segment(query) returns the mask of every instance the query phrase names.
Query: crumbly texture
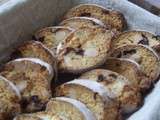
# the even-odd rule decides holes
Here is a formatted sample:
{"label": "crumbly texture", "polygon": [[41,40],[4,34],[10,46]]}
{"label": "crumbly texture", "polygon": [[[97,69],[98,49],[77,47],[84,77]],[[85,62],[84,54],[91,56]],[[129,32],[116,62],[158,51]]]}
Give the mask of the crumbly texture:
{"label": "crumbly texture", "polygon": [[74,29],[78,29],[84,27],[95,27],[99,26],[107,28],[110,26],[107,26],[102,22],[99,20],[94,18],[84,17],[72,17],[74,18],[70,18],[65,20],[60,23],[61,26],[65,26],[70,27]]}
{"label": "crumbly texture", "polygon": [[58,45],[59,45],[59,43],[63,42],[68,35],[75,30],[69,27],[55,26],[57,27],[50,27],[44,28],[35,33],[35,37],[38,41],[42,42],[45,46],[51,50],[53,54],[56,54],[56,50]]}
{"label": "crumbly texture", "polygon": [[51,114],[52,112],[52,115],[56,115],[63,120],[97,120],[94,117],[93,113],[91,112],[90,111],[84,104],[77,100],[69,98],[63,97],[57,97],[52,99],[48,102],[46,110],[46,113]]}
{"label": "crumbly texture", "polygon": [[[72,83],[72,82],[64,84],[60,86],[56,89],[56,96],[63,96],[72,98],[80,101],[86,105],[94,114],[95,115],[97,120],[117,120],[117,118],[119,115],[118,111],[118,107],[115,101],[114,100],[110,100],[110,98],[108,98],[108,93],[105,93],[107,92],[100,89],[103,89],[102,86],[99,88],[99,83],[94,82],[89,80],[90,81],[84,80],[86,81],[80,80],[82,81],[78,81],[79,83],[76,82],[76,79],[75,82]],[[81,85],[84,84],[86,85]],[[92,87],[93,89],[90,88]],[[95,85],[96,83],[96,87]],[[83,84],[80,84],[81,83]]]}
{"label": "crumbly texture", "polygon": [[114,50],[112,54],[111,55],[112,57],[121,58],[128,58],[135,61],[136,62],[140,65],[140,68],[142,72],[148,79],[144,80],[142,84],[145,84],[149,86],[156,81],[160,73],[160,67],[159,58],[157,54],[150,48],[143,45],[128,45],[126,46],[120,47]]}
{"label": "crumbly texture", "polygon": [[97,81],[99,83],[103,84],[105,87],[106,91],[108,91],[109,95],[109,97],[113,99],[118,101],[120,105],[122,112],[126,114],[127,113],[131,113],[138,109],[140,106],[142,102],[141,95],[139,89],[134,85],[127,79],[123,76],[119,74],[118,73],[103,69],[96,69],[82,74],[79,79],[88,79],[93,81]]}
{"label": "crumbly texture", "polygon": [[70,120],[72,119],[68,119],[64,117],[61,115],[61,116],[54,114],[50,111],[49,112],[43,111],[39,112],[25,114],[21,114],[15,117],[13,120]]}
{"label": "crumbly texture", "polygon": [[[66,117],[64,117],[63,115],[53,114],[51,110],[50,111],[41,111],[41,112],[31,113],[31,115],[41,118],[42,120],[68,120]],[[53,107],[53,106],[52,106]],[[53,108],[52,109],[53,109]],[[70,120],[70,119],[69,120]]]}
{"label": "crumbly texture", "polygon": [[124,76],[133,84],[137,86],[139,86],[139,87],[142,91],[149,88],[150,85],[147,85],[149,84],[144,81],[148,81],[148,79],[142,72],[140,68],[139,64],[136,64],[138,63],[134,61],[129,59],[123,58],[108,58],[103,66],[103,68],[116,72]]}
{"label": "crumbly texture", "polygon": [[64,17],[64,19],[67,19],[73,17],[91,17],[101,20],[104,24],[109,25],[111,25],[111,27],[116,29],[120,31],[123,31],[126,27],[126,21],[122,13],[119,12],[115,10],[111,10],[104,8],[104,7],[92,4],[83,4],[79,5],[75,7],[68,11]]}
{"label": "crumbly texture", "polygon": [[88,28],[84,27],[84,28],[79,29],[74,32],[68,36],[64,43],[61,47],[58,53],[58,63],[59,71],[62,72],[74,72],[72,73],[80,72],[96,67],[104,63],[104,62],[109,54],[110,49],[111,41],[114,36],[114,35],[111,30],[106,30],[100,27],[92,28]]}
{"label": "crumbly texture", "polygon": [[53,70],[53,76],[54,78],[52,79],[56,80],[57,78],[57,61],[54,55],[42,44],[40,42],[31,40],[32,41],[28,41],[19,46],[12,54],[11,57],[11,59],[24,58],[37,58],[42,60],[46,62],[52,66]]}
{"label": "crumbly texture", "polygon": [[126,31],[128,32],[121,33],[117,38],[113,40],[112,44],[112,48],[115,49],[119,47],[125,46],[128,45],[137,45],[139,44],[146,45],[153,48],[158,52],[156,53],[160,53],[157,51],[160,51],[160,37],[154,34],[144,31]]}
{"label": "crumbly texture", "polygon": [[41,110],[45,108],[45,105],[49,99],[50,97],[51,99],[50,83],[48,79],[49,73],[48,69],[44,66],[33,61],[27,60],[23,60],[23,59],[19,61],[12,61],[8,63],[1,69],[0,74],[9,80],[14,83],[21,93],[22,97],[21,104],[21,106],[24,112],[32,112]]}
{"label": "crumbly texture", "polygon": [[40,118],[35,116],[25,114],[23,115],[18,115],[18,116],[13,119],[15,120],[44,120]]}
{"label": "crumbly texture", "polygon": [[12,119],[15,115],[20,113],[21,111],[19,101],[20,103],[20,98],[19,96],[13,87],[14,86],[11,86],[9,82],[4,78],[0,77],[0,120],[8,120]]}

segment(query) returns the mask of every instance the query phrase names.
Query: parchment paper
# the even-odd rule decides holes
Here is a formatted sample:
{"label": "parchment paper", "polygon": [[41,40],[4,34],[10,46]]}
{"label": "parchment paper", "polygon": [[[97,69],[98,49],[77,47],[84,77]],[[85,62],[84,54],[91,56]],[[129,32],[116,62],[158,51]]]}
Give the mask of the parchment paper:
{"label": "parchment paper", "polygon": [[[107,8],[112,8],[121,11],[125,16],[127,20],[129,28],[127,29],[141,29],[149,31],[155,33],[159,34],[160,32],[160,18],[131,3],[126,0],[7,0],[9,1],[5,3],[0,6],[0,61],[6,61],[7,58],[14,47],[24,41],[32,38],[32,34],[37,30],[41,28],[46,26],[55,25],[61,18],[66,11],[70,8],[78,4],[83,3],[96,3],[101,5]],[[147,97],[146,97],[144,106],[138,111],[129,118],[129,120],[160,120],[160,82],[158,83],[157,83],[156,87],[151,94]]]}

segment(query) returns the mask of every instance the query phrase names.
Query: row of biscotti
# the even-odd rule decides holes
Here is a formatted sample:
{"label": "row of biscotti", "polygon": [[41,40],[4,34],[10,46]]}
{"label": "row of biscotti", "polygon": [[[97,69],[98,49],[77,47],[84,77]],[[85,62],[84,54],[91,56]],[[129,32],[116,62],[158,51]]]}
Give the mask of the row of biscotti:
{"label": "row of biscotti", "polygon": [[[134,75],[129,77],[132,79],[132,77],[135,81],[139,80],[140,71],[138,65],[134,62],[130,60],[125,59],[121,59],[111,58],[109,59],[108,58],[106,65],[102,67],[107,68],[105,69],[97,69],[89,71],[81,75],[78,80],[75,80],[64,84],[56,88],[56,91],[54,95],[56,97],[64,96],[79,100],[81,102],[85,104],[87,108],[89,108],[96,116],[97,120],[106,118],[112,120],[117,120],[120,116],[121,118],[121,113],[125,114],[127,113],[131,113],[136,110],[141,106],[142,102],[142,100],[141,95],[137,86],[132,84],[127,78],[115,72],[106,69],[110,69],[114,68],[121,71],[120,73],[126,76],[128,75],[124,74],[128,72]],[[112,67],[108,66],[109,61],[111,66],[117,65],[119,66]],[[128,71],[120,70],[121,69],[126,69],[129,68]],[[66,107],[66,111],[70,109]],[[52,107],[53,110],[55,110],[55,107]],[[59,109],[61,108],[56,108]],[[65,113],[68,114],[67,112]]]}
{"label": "row of biscotti", "polygon": [[[82,73],[91,69],[98,67],[104,63],[103,68],[111,70],[116,72],[124,76],[123,77],[113,78],[117,75],[111,74],[112,79],[106,75],[110,75],[110,72],[100,69],[87,72],[83,79],[87,79],[100,81],[104,84],[105,82],[105,90],[107,94],[108,98],[113,99],[111,104],[117,103],[121,106],[115,107],[113,113],[122,111],[122,113],[129,113],[134,111],[138,109],[142,103],[141,92],[139,91],[144,91],[147,89],[149,89],[153,82],[158,78],[159,74],[159,59],[156,54],[152,49],[147,47],[143,45],[149,45],[150,47],[154,47],[158,50],[159,41],[158,41],[158,36],[147,32],[139,31],[135,31],[125,32],[128,34],[133,34],[131,35],[126,35],[126,40],[125,41],[123,37],[120,40],[124,40],[125,42],[122,41],[123,46],[121,46],[115,49],[114,44],[118,44],[119,40],[124,33],[117,36],[117,30],[119,29],[114,30],[115,27],[109,28],[111,27],[102,20],[106,17],[105,14],[101,14],[102,6],[100,11],[99,6],[91,5],[82,5],[74,8],[68,12],[66,16],[70,16],[70,13],[72,18],[65,20],[59,24],[64,27],[51,27],[43,29],[36,33],[35,37],[45,45],[56,54],[58,59],[58,65],[59,72],[72,73]],[[59,91],[63,92],[58,94],[61,96],[73,97],[72,98],[76,99],[75,95],[84,94],[79,92],[80,89],[72,89],[72,87],[68,87],[69,94],[64,92],[63,87]],[[96,115],[97,119],[107,118],[107,116],[100,115],[94,108],[87,106]],[[108,113],[108,118],[112,119],[116,119],[116,115],[111,116]],[[88,102],[82,98],[77,99],[84,103]],[[90,8],[93,9],[92,13],[89,12]],[[125,43],[127,39],[130,42],[125,44]],[[129,58],[127,59],[116,59],[118,58]],[[102,17],[97,17],[97,13]],[[116,58],[108,58],[106,57],[118,57]],[[112,110],[108,106],[107,110]],[[83,84],[88,83],[86,80]],[[144,44],[140,46],[136,44]],[[102,75],[103,71],[106,74]],[[117,101],[119,102],[113,102],[113,100]],[[88,82],[92,85],[95,84]],[[114,23],[116,21],[111,21]],[[78,81],[78,86],[80,84]],[[93,98],[87,97],[89,99]],[[84,9],[87,9],[86,12]],[[85,15],[83,12],[85,11]]]}
{"label": "row of biscotti", "polygon": [[[47,102],[51,97],[51,91],[50,86],[51,80],[52,78],[56,79],[57,77],[57,70],[56,61],[54,56],[52,52],[49,51],[50,47],[47,46],[41,37],[40,41],[44,44],[43,46],[40,42],[34,41],[28,41],[21,45],[17,47],[15,51],[11,54],[11,61],[3,66],[1,70],[1,75],[6,78],[13,83],[21,95],[21,99],[17,99],[19,107],[14,110],[21,109],[16,112],[12,115],[12,111],[7,111],[5,107],[4,106],[4,111],[6,111],[5,115],[2,109],[1,115],[2,115],[1,119],[6,119],[9,115],[13,116],[21,111],[24,112],[31,112],[38,111],[44,109],[45,105]],[[45,32],[49,31],[49,36],[47,32],[47,43],[52,46],[57,45],[59,45],[55,42],[59,42],[70,32],[74,32],[73,28],[65,27],[55,27],[54,29],[46,28]],[[106,28],[106,25],[102,22],[94,18],[91,18],[86,17],[82,18],[77,18],[65,20],[63,24],[71,24],[71,26],[74,21],[76,21],[75,28],[80,27],[90,26],[94,27],[102,27]],[[93,7],[93,6],[97,9],[107,11],[103,8],[99,6],[93,5],[88,5]],[[54,39],[50,41],[50,37],[56,39]],[[48,48],[44,47],[45,44]],[[118,13],[112,13],[116,15]],[[0,103],[3,104],[3,102]],[[42,32],[43,34],[43,29]],[[21,59],[16,59],[19,58]]]}
{"label": "row of biscotti", "polygon": [[0,120],[12,120],[14,116],[15,116],[20,113],[32,112],[39,111],[45,109],[46,104],[52,96],[51,87],[51,81],[55,75],[54,73],[51,65],[39,59],[35,58],[21,58],[10,61],[3,66],[2,67],[0,71],[0,76],[1,74],[0,81],[0,110]]}
{"label": "row of biscotti", "polygon": [[[92,36],[92,32],[95,31],[95,40],[91,41],[92,42],[96,42],[98,37],[96,32],[102,33],[103,39],[102,37],[102,42],[98,45],[99,48],[101,44],[105,43],[109,44],[108,47],[104,45],[105,49],[104,52],[109,50],[110,45],[111,40],[114,35],[118,33],[117,31],[121,31],[123,30],[125,25],[125,21],[121,13],[118,12],[113,10],[108,10],[100,6],[96,5],[91,5],[86,5],[78,6],[79,9],[86,9],[88,13],[88,14],[92,14],[90,16],[86,16],[85,13],[80,13],[79,17],[73,16],[75,18],[68,19],[62,22],[59,27],[51,27],[43,29],[36,33],[35,37],[41,42],[55,54],[55,49],[57,49],[57,51],[61,51],[62,46],[61,46],[60,42],[67,41],[66,37],[72,34],[76,31],[78,34],[78,29],[82,31],[86,29],[86,30],[89,34],[87,37]],[[28,57],[33,56],[31,57],[36,57],[38,52],[42,52],[37,45],[37,44],[41,44],[40,43],[32,41],[28,42],[27,42],[20,46],[18,48],[12,55],[11,57],[13,58],[22,57]],[[107,54],[103,54],[105,55],[97,61],[97,63],[86,66],[86,70],[95,66],[95,64],[101,64],[101,60],[105,58]],[[39,57],[46,62],[48,62],[45,57],[48,56],[47,53],[44,58],[41,55],[45,56],[41,54],[37,56]],[[95,8],[94,12],[99,14],[97,14],[95,18],[93,13],[92,8]],[[65,18],[70,18],[69,15],[69,11]],[[85,54],[93,54],[89,52],[91,51],[92,53],[92,49]],[[104,16],[104,20],[100,18]],[[89,6],[90,10],[88,12],[88,8]],[[88,56],[93,57],[95,56],[90,55]],[[58,62],[60,62],[59,57],[58,58]],[[108,36],[108,39],[104,38]],[[64,70],[58,69],[60,70],[60,72]],[[82,71],[77,69],[76,71]],[[77,52],[82,52],[78,50]],[[111,29],[113,30],[111,32],[110,28]]]}
{"label": "row of biscotti", "polygon": [[92,112],[82,103],[77,100],[69,98],[63,97],[57,97],[50,99],[50,100],[47,104],[45,111],[37,112],[38,113],[23,114],[19,115],[14,118],[14,120],[96,120],[96,119]]}
{"label": "row of biscotti", "polygon": [[[51,53],[49,49],[48,49],[38,41],[28,41],[16,48],[11,55],[10,60],[10,61],[2,66],[1,65],[0,74],[2,76],[13,84],[19,93],[20,97],[19,98],[15,98],[14,96],[10,98],[5,98],[5,94],[9,95],[8,94],[8,93],[1,91],[2,96],[1,94],[0,101],[0,109],[1,107],[0,116],[0,120],[10,120],[16,115],[20,113],[33,112],[42,110],[45,108],[46,104],[52,96],[51,89],[52,86],[57,78],[57,62],[55,56]],[[11,104],[4,101],[8,99],[10,99]],[[0,89],[5,89],[3,85]]]}
{"label": "row of biscotti", "polygon": [[[125,32],[122,32],[125,29],[120,29],[122,33],[118,32],[118,26],[126,26],[126,23],[122,14],[116,11],[107,10],[104,8],[96,5],[88,4],[83,4],[73,8],[67,12],[64,18],[66,19],[59,24],[62,26],[66,26],[71,28],[74,30],[67,33],[61,28],[52,27],[43,29],[36,33],[35,38],[40,41],[50,49],[54,48],[54,50],[57,49],[56,51],[58,62],[58,66],[59,72],[72,73],[81,73],[90,70],[99,66],[106,62],[107,57],[126,58],[130,59],[136,62],[139,66],[141,70],[140,74],[144,77],[137,81],[129,78],[133,83],[139,84],[139,85],[143,92],[147,89],[149,89],[154,81],[156,81],[159,75],[159,57],[156,55],[159,54],[160,48],[160,38],[159,36],[149,32],[138,30],[129,31]],[[128,76],[134,76],[133,74]],[[120,71],[119,69],[115,72]]]}
{"label": "row of biscotti", "polygon": [[[66,99],[70,98],[73,99],[82,103],[91,111],[92,115],[92,117],[95,115],[95,119],[98,120],[121,120],[122,118],[121,114],[124,114],[131,113],[139,108],[142,103],[142,99],[138,87],[133,85],[128,79],[121,75],[115,72],[109,70],[103,69],[94,69],[83,74],[77,79],[70,82],[65,83],[57,87],[54,93],[55,98],[56,97],[66,97],[62,99]],[[69,120],[70,119],[79,116],[74,112],[72,116],[72,113],[71,108],[65,106],[65,108],[61,105],[57,103],[57,105],[52,106],[49,101],[46,111],[38,113],[33,114],[29,114],[32,116],[21,115],[16,118],[22,120],[26,117],[32,117],[33,119],[33,115],[42,119],[47,118],[49,119],[58,115],[58,117],[65,120],[65,119]],[[131,66],[132,66],[131,69],[135,70],[139,70],[137,66],[135,66],[134,62],[129,60],[124,59],[124,61],[125,62]],[[88,119],[86,118],[79,117],[76,119],[84,120]],[[84,108],[80,109],[84,112],[86,111]],[[123,59],[120,59],[122,63]],[[64,102],[63,100],[63,104],[67,104]],[[91,115],[87,113],[89,117],[90,116]],[[48,112],[48,107],[50,108]],[[52,109],[52,112],[49,111]],[[123,63],[122,66],[124,65]]]}
{"label": "row of biscotti", "polygon": [[[121,49],[111,51],[111,48],[114,48],[113,44],[116,39],[112,40],[116,35],[117,31],[111,30],[110,28],[104,27],[104,24],[94,18],[87,18],[94,16],[89,16],[84,18],[81,17],[68,19],[61,23],[62,24],[70,25],[73,28],[59,27],[53,27],[42,30],[36,34],[36,38],[39,37],[41,42],[49,48],[54,53],[56,47],[58,55],[57,56],[59,64],[59,72],[64,72],[81,73],[89,70],[99,66],[105,62],[106,67],[104,68],[112,70],[113,71],[102,70],[94,70],[87,73],[82,78],[86,79],[95,80],[99,81],[101,86],[106,85],[103,87],[105,96],[104,101],[100,101],[100,105],[111,104],[104,110],[98,108],[94,109],[91,103],[91,106],[85,105],[96,115],[97,119],[118,119],[119,113],[121,111],[125,113],[132,112],[136,110],[140,106],[141,100],[141,96],[139,90],[139,86],[142,90],[149,87],[152,82],[156,79],[159,74],[158,67],[158,60],[155,53],[151,50],[144,46],[140,45],[133,45],[128,47],[124,47],[125,51],[121,53]],[[30,41],[20,46],[12,56],[13,58],[22,57],[37,57],[49,63],[51,63],[53,59],[49,53],[44,52],[44,47],[40,42]],[[37,102],[41,96],[33,95],[29,95],[28,98],[23,101],[24,104],[23,109],[29,107],[29,111],[35,109],[35,106],[41,108],[45,104],[38,104],[41,102]],[[71,97],[80,101],[84,103],[88,103],[87,99],[79,98],[79,94],[84,94],[78,91],[81,89],[72,89],[72,87],[69,87],[69,93],[63,93],[63,87],[57,92],[56,96],[62,96]],[[98,90],[92,90],[88,84],[95,86],[98,88],[99,83],[98,83],[90,82],[86,80],[83,82],[76,80],[77,86],[81,86],[90,90],[92,95],[88,94],[84,96],[88,96],[89,101],[96,96],[94,93],[102,93]],[[153,72],[151,74],[149,70],[143,71],[143,67],[147,68],[148,67],[147,63],[150,62],[150,58],[153,63],[150,70]],[[126,55],[125,57],[133,60],[125,60],[113,58],[107,59],[108,56],[115,57],[123,57]],[[142,54],[147,54],[148,60],[144,61],[140,64],[137,60],[146,58]],[[112,73],[112,71],[122,74],[124,76],[114,75],[117,73]],[[79,5],[78,9],[85,7],[85,5]],[[89,5],[96,9],[100,6]],[[129,48],[134,48],[134,50],[125,50]],[[100,98],[104,97],[103,95],[99,94]],[[26,93],[31,93],[33,89],[30,88],[30,92]],[[96,111],[102,111],[103,115],[102,114]],[[92,102],[97,103],[97,99]],[[116,56],[116,55],[120,50],[120,53]],[[76,91],[73,95],[72,91]],[[105,114],[109,112],[113,114]],[[106,16],[103,13],[102,17]],[[61,44],[58,43],[64,40]],[[55,67],[55,60],[53,65]],[[152,38],[158,38],[156,36]],[[90,77],[91,74],[94,77]],[[34,83],[30,83],[29,86]],[[86,90],[84,93],[88,93]],[[31,101],[31,108],[30,105],[30,100]],[[142,35],[143,37],[146,35]],[[63,31],[68,30],[70,31]]]}
{"label": "row of biscotti", "polygon": [[[124,114],[131,113],[139,108],[142,104],[142,100],[141,93],[143,93],[150,88],[153,84],[158,79],[160,72],[159,58],[157,54],[159,51],[159,36],[148,32],[138,30],[134,31],[122,32],[126,23],[122,14],[116,11],[108,11],[102,7],[95,5],[86,4],[77,6],[70,10],[65,16],[65,20],[60,23],[61,27],[52,27],[43,29],[36,33],[35,38],[40,41],[50,49],[54,52],[56,49],[56,53],[58,61],[58,66],[59,72],[69,73],[73,73],[73,74],[88,72],[79,77],[84,80],[76,80],[65,84],[59,87],[59,88],[56,92],[56,96],[64,96],[73,98],[85,103],[88,108],[95,114],[97,119],[118,119],[116,113],[122,112]],[[108,106],[104,112],[97,103],[95,95],[100,95],[99,92],[95,92],[98,87],[99,82],[103,87],[107,97],[111,99],[112,108]],[[69,27],[70,31],[66,33],[66,27]],[[89,93],[85,90],[88,89],[93,92]],[[91,70],[98,67],[103,69]],[[118,103],[119,107],[114,106],[115,103]],[[102,107],[106,105],[101,102]],[[95,86],[93,91],[91,86]],[[109,104],[109,101],[103,100]],[[91,80],[95,82],[87,81]],[[91,101],[94,104],[90,104]],[[111,114],[106,114],[107,113],[113,113]],[[91,98],[95,98],[94,100]]]}
{"label": "row of biscotti", "polygon": [[99,27],[103,28],[103,32],[105,30],[111,31],[113,33],[112,35],[118,34],[119,33],[125,29],[127,25],[126,21],[123,15],[119,12],[115,10],[113,10],[107,9],[101,6],[93,4],[83,4],[75,7],[68,11],[63,18],[63,21],[58,25],[60,26],[55,26],[44,28],[35,33],[35,39],[40,41],[46,46],[50,49],[52,50],[52,52],[56,54],[59,50],[55,50],[61,48],[61,44],[58,43],[65,41],[66,37],[72,36],[71,33],[72,33],[78,29],[85,28],[92,28]]}

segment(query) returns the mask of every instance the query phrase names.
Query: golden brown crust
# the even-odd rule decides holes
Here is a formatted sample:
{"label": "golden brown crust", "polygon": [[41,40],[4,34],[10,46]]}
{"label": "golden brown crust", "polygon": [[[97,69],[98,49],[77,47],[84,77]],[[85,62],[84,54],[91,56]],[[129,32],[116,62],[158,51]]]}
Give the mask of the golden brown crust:
{"label": "golden brown crust", "polygon": [[106,90],[109,94],[109,97],[119,102],[122,112],[126,114],[127,113],[131,113],[138,109],[140,106],[142,102],[141,95],[139,89],[136,85],[134,85],[127,79],[123,76],[115,72],[109,71],[111,70],[99,69],[96,69],[92,70],[82,74],[80,77],[80,79],[88,79],[94,81],[96,81],[105,86]]}
{"label": "golden brown crust", "polygon": [[69,27],[61,26],[55,26],[53,27],[47,27],[40,30],[35,33],[35,37],[38,41],[42,42],[45,46],[51,50],[53,54],[56,54],[56,50],[59,43],[64,41],[67,36],[72,32],[75,30]]}
{"label": "golden brown crust", "polygon": [[140,68],[142,72],[148,79],[142,80],[144,81],[141,81],[145,83],[141,83],[150,87],[158,78],[160,73],[159,60],[159,59],[158,55],[153,51],[154,50],[146,46],[142,45],[128,45],[126,46],[120,47],[114,50],[111,55],[112,57],[123,58],[127,58],[133,60],[139,64],[140,66]]}
{"label": "golden brown crust", "polygon": [[13,119],[15,120],[44,120],[42,119],[41,119],[35,116],[27,114],[21,114],[23,115],[18,115],[18,116]]}
{"label": "golden brown crust", "polygon": [[[79,101],[78,100],[66,97],[54,97],[56,98],[52,98],[48,103],[46,108],[46,112],[51,114],[52,116],[55,115],[59,115],[58,117],[62,119],[63,120],[64,117],[64,120],[77,120],[75,119],[82,120],[96,120],[95,116],[94,115],[86,106],[86,105]],[[64,114],[61,114],[62,113]]]}
{"label": "golden brown crust", "polygon": [[71,72],[75,73],[85,71],[92,68],[96,67],[104,63],[105,60],[109,54],[110,49],[111,41],[114,36],[114,35],[111,30],[106,30],[100,27],[90,28],[89,28],[83,27],[85,28],[81,28],[75,31],[67,37],[64,43],[59,50],[58,56],[59,68],[60,72]]}
{"label": "golden brown crust", "polygon": [[21,98],[20,99],[20,94],[16,87],[6,79],[0,76],[0,97],[1,95],[0,100],[0,120],[9,120],[13,118],[13,117],[21,112],[20,105],[19,103]]}
{"label": "golden brown crust", "polygon": [[123,58],[108,58],[103,66],[104,69],[107,69],[118,73],[124,76],[133,84],[140,87],[140,89],[144,90],[149,88],[151,86],[147,86],[149,85],[144,82],[149,78],[145,77],[145,76],[142,72],[140,68],[139,64],[136,64],[138,63],[134,61],[129,59]]}
{"label": "golden brown crust", "polygon": [[50,85],[50,83],[48,79],[50,75],[50,73],[49,69],[45,64],[50,65],[38,59],[33,59],[25,58],[23,59],[17,59],[8,63],[1,69],[0,74],[15,84],[18,89],[21,93],[22,97],[21,104],[21,106],[24,112],[31,112],[38,111],[44,109],[45,105],[51,96]]}
{"label": "golden brown crust", "polygon": [[103,27],[107,29],[108,28],[110,28],[110,26],[106,26],[104,23],[99,20],[94,18],[84,17],[71,17],[73,18],[66,19],[59,24],[62,26],[70,27],[74,29],[78,29],[82,27],[99,27],[99,26]]}
{"label": "golden brown crust", "polygon": [[117,29],[117,30],[122,31],[126,28],[126,21],[122,13],[119,12],[115,10],[110,10],[98,5],[92,4],[82,4],[80,5],[79,5],[75,7],[68,11],[64,17],[64,19],[67,19],[73,17],[91,17],[101,20],[104,24],[109,25],[111,25],[111,27]]}
{"label": "golden brown crust", "polygon": [[133,30],[131,31],[127,31],[122,33],[115,39],[114,40],[112,43],[112,48],[115,49],[119,47],[121,47],[127,45],[136,45],[140,44],[150,46],[148,47],[156,48],[154,49],[158,52],[156,53],[160,53],[157,51],[160,51],[160,48],[157,46],[160,46],[160,38],[159,36],[149,32],[140,30]]}
{"label": "golden brown crust", "polygon": [[21,45],[16,48],[18,49],[14,49],[16,50],[11,54],[11,59],[24,58],[37,58],[42,60],[46,62],[52,66],[53,70],[53,76],[51,76],[55,78],[53,78],[56,82],[57,76],[57,61],[54,55],[51,53],[49,49],[45,47],[42,43],[38,42],[39,41],[29,40],[31,41],[27,41],[25,42]]}
{"label": "golden brown crust", "polygon": [[120,115],[119,106],[117,102],[109,97],[108,94],[108,93],[104,87],[104,86],[95,81],[78,79],[64,84],[58,87],[57,87],[55,95],[58,96],[63,96],[75,99],[80,101],[86,105],[95,115],[97,119],[98,120],[117,120],[117,117]]}

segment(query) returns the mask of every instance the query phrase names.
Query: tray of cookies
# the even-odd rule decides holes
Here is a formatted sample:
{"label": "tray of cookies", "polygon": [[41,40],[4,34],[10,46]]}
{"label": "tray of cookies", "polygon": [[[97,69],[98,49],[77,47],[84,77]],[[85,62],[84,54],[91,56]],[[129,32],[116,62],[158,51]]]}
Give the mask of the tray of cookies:
{"label": "tray of cookies", "polygon": [[159,91],[160,83],[159,79],[160,73],[160,18],[131,3],[126,0],[67,0],[47,0],[49,1],[41,0],[37,1],[29,0],[25,1],[19,0],[10,0],[0,6],[0,22],[2,26],[0,30],[1,37],[0,42],[0,85],[1,89],[0,106],[0,120],[159,120],[160,100]]}

